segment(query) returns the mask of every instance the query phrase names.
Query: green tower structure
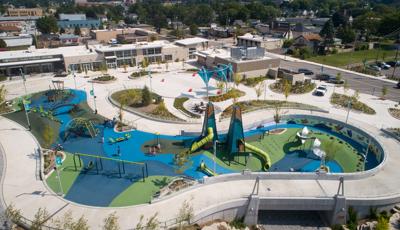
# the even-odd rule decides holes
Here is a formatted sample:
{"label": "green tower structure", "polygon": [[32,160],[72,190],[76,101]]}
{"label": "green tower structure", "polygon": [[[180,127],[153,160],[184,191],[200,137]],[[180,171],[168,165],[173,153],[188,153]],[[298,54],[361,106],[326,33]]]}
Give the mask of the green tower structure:
{"label": "green tower structure", "polygon": [[209,101],[206,107],[203,125],[201,136],[200,138],[203,138],[207,136],[208,134],[208,128],[210,128],[210,126],[213,130],[213,142],[217,140],[218,140],[218,134],[216,125],[215,114],[214,105],[210,102]]}
{"label": "green tower structure", "polygon": [[226,145],[228,153],[232,156],[235,153],[242,152],[245,150],[244,147],[244,136],[242,118],[241,110],[239,106],[233,106],[233,110],[230,122],[230,124],[227,138]]}

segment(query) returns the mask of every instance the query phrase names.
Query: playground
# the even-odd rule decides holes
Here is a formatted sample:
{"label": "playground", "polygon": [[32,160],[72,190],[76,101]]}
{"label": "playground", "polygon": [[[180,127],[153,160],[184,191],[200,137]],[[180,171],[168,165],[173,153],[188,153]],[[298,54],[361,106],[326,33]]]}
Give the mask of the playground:
{"label": "playground", "polygon": [[[184,177],[199,183],[206,176],[210,177],[218,175],[249,170],[257,172],[298,172],[347,173],[367,170],[375,167],[382,159],[378,148],[370,144],[364,134],[343,125],[313,118],[299,117],[287,117],[277,123],[271,122],[245,130],[240,107],[232,106],[228,131],[219,131],[213,103],[205,103],[203,126],[196,134],[172,136],[146,132],[134,129],[124,132],[119,132],[115,129],[118,119],[109,120],[93,112],[87,104],[88,97],[85,91],[66,89],[59,83],[55,82],[52,89],[15,99],[13,103],[19,106],[18,110],[5,116],[28,128],[27,116],[29,116],[31,131],[42,147],[54,152],[64,152],[62,162],[51,161],[46,178],[47,185],[56,193],[64,193],[64,198],[73,202],[86,205],[106,207],[119,207],[147,203],[158,197],[159,191],[178,177]],[[199,74],[207,85],[210,76]],[[224,80],[228,76],[220,75]]]}

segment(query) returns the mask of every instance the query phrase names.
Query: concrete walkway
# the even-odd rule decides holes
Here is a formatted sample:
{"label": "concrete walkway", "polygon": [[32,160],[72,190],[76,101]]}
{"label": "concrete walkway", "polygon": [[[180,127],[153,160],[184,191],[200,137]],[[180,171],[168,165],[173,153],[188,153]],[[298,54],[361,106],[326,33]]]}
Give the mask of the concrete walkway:
{"label": "concrete walkway", "polygon": [[[52,220],[63,218],[63,214],[71,210],[75,219],[84,215],[92,229],[99,229],[102,225],[102,220],[115,211],[122,229],[130,229],[134,227],[142,214],[147,218],[157,213],[161,222],[176,218],[180,207],[185,200],[189,201],[197,214],[203,213],[219,206],[233,201],[246,199],[252,191],[255,182],[238,177],[233,180],[199,186],[164,200],[151,204],[120,208],[101,208],[84,206],[67,201],[52,193],[43,182],[36,177],[38,156],[36,151],[39,147],[34,137],[21,126],[0,116],[0,141],[6,155],[5,165],[7,165],[2,190],[6,205],[13,204],[22,211],[25,218],[32,219],[38,208],[45,207],[50,214]],[[360,127],[378,137],[387,150],[388,159],[382,169],[373,176],[362,179],[353,180],[345,185],[345,193],[351,203],[371,200],[378,203],[390,198],[397,201],[400,196],[400,188],[398,184],[400,177],[398,170],[400,165],[399,143],[388,137],[377,129],[386,124],[399,127],[400,122],[388,116],[386,107],[394,105],[394,102],[377,100],[373,97],[366,95],[361,95],[361,100],[368,103],[372,107],[377,110],[377,115],[373,116],[351,112],[350,121],[354,126]],[[260,182],[260,196],[272,199],[287,198],[303,198],[312,199],[316,197],[332,197],[337,192],[338,180],[307,180],[267,179]],[[190,87],[200,94],[205,92],[200,79],[189,77],[188,73],[170,72],[165,74],[156,74],[152,79],[152,86],[154,91],[167,98],[175,97]],[[143,87],[149,79],[130,80],[121,70],[111,70],[111,74],[117,76],[118,81],[108,84],[95,84],[96,104],[99,113],[109,118],[116,116],[118,109],[112,106],[107,99],[110,92],[122,88]],[[125,113],[125,119],[135,122],[141,130],[171,134],[178,134],[180,130],[193,131],[199,131],[202,124],[188,124],[183,125],[158,122],[146,119],[130,113]],[[346,110],[330,107],[328,96],[321,98],[308,95],[290,96],[288,100],[314,104],[318,106],[323,105],[329,108],[330,114],[319,114],[341,120],[345,120]],[[243,115],[245,127],[252,126],[263,119],[271,117],[273,111],[259,111]],[[28,93],[48,89],[50,79],[30,79],[27,85]],[[23,85],[17,81],[6,85],[10,93],[7,97],[15,97],[23,94]],[[77,87],[88,92],[92,86],[84,77],[77,77]],[[283,96],[269,91],[266,96],[267,99],[284,99]],[[218,123],[219,130],[227,130],[229,119]],[[66,86],[74,88],[74,82],[72,78],[65,78]],[[241,86],[242,90],[247,90],[249,99],[255,96],[249,90]],[[93,97],[88,96],[89,104],[94,109]],[[304,111],[289,111],[286,113],[304,113]],[[50,226],[52,221],[47,221]],[[334,92],[331,87],[330,93]]]}

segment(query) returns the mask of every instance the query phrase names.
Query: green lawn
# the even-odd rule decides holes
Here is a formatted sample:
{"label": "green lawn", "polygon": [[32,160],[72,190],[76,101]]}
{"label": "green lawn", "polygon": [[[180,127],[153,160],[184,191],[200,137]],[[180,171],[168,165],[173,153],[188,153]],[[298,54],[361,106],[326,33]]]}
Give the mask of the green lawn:
{"label": "green lawn", "polygon": [[[69,153],[66,153],[66,158],[63,163],[61,167],[59,168],[62,186],[63,188],[64,194],[67,194],[69,190],[78,176],[79,176],[81,169],[79,166],[79,162],[77,158],[77,171],[75,171],[73,160],[73,155]],[[57,174],[54,170],[51,175],[47,178],[46,182],[49,187],[55,192],[60,192],[59,182],[57,176]]]}
{"label": "green lawn", "polygon": [[[288,129],[285,133],[278,135],[267,135],[260,140],[260,135],[256,135],[249,138],[247,141],[251,144],[267,152],[270,156],[273,165],[284,157],[285,153],[297,150],[310,148],[312,145],[312,141],[307,141],[303,146],[298,142],[296,138],[296,133],[301,129]],[[356,165],[358,164],[360,157],[357,152],[353,147],[342,140],[335,137],[329,135],[325,133],[316,132],[310,134],[310,137],[315,137],[319,139],[322,143],[321,148],[328,153],[330,149],[334,149],[333,153],[329,154],[342,168],[346,172],[353,172],[363,169]]]}
{"label": "green lawn", "polygon": [[339,67],[343,67],[348,65],[349,64],[361,63],[362,65],[364,58],[368,61],[372,61],[376,59],[378,52],[379,54],[378,60],[382,60],[383,55],[384,56],[386,60],[391,58],[395,56],[396,50],[382,50],[374,49],[372,50],[364,50],[352,52],[352,55],[350,52],[346,53],[342,53],[324,56],[317,56],[307,59],[307,61],[311,61],[323,64]]}
{"label": "green lawn", "polygon": [[[254,157],[248,158],[248,153],[241,153],[240,155],[236,155],[229,163],[229,161],[227,157],[227,153],[224,151],[219,151],[218,150],[217,155],[216,163],[221,166],[225,168],[237,171],[241,171],[245,169],[249,169],[253,171],[262,171],[263,161],[262,159],[255,155],[252,156]],[[212,153],[208,151],[203,151],[202,153],[206,155],[211,159],[213,159],[213,153]],[[212,165],[207,165],[208,167],[212,167]],[[246,158],[248,159],[247,164],[246,163]]]}
{"label": "green lawn", "polygon": [[148,203],[150,202],[153,195],[170,182],[173,177],[165,176],[150,176],[146,178],[145,182],[139,181],[134,183],[117,196],[113,200],[109,206],[112,207],[118,207]]}

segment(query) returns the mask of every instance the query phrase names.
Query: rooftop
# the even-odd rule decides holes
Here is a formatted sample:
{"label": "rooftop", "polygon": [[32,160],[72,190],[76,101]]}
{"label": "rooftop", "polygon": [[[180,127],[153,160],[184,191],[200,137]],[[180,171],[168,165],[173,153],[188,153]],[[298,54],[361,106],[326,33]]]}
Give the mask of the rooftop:
{"label": "rooftop", "polygon": [[255,41],[261,42],[264,41],[277,41],[282,39],[278,38],[274,38],[262,36],[257,35],[253,35],[249,33],[247,33],[241,36],[238,36],[238,38],[243,39]]}
{"label": "rooftop", "polygon": [[193,37],[195,38],[188,38],[175,41],[176,44],[187,46],[188,45],[193,45],[205,42],[207,42],[210,40],[198,37]]}
{"label": "rooftop", "polygon": [[62,47],[50,49],[49,48],[41,49],[37,49],[33,47],[31,47],[27,50],[9,51],[1,52],[0,59],[5,59],[22,58],[40,56],[61,55],[65,57],[72,57],[92,54],[96,54],[94,52],[90,52],[90,48],[89,50],[84,46],[72,46],[70,47]]}
{"label": "rooftop", "polygon": [[95,51],[104,52],[110,51],[129,50],[139,49],[150,48],[162,48],[160,47],[167,48],[175,47],[177,46],[165,40],[155,40],[157,41],[149,42],[141,42],[133,44],[128,44],[108,45],[96,45],[93,47],[97,50]]}
{"label": "rooftop", "polygon": [[[231,56],[231,54],[230,49],[210,49],[202,51],[197,51],[196,55],[203,57],[207,57],[207,56],[215,58],[216,57],[228,60],[232,62],[250,62],[255,60],[253,59],[248,60],[244,59],[239,59],[241,60],[233,59]],[[268,59],[272,59],[272,57],[268,56],[267,51],[263,57],[256,60]]]}

